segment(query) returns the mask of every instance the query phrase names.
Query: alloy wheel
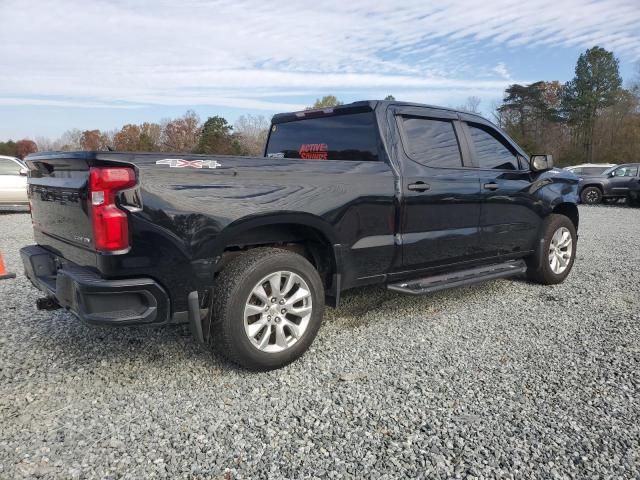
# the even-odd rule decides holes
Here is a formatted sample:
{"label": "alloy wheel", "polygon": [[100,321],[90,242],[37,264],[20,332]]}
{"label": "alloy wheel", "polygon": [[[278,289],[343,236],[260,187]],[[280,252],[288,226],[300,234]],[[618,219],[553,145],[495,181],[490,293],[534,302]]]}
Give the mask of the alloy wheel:
{"label": "alloy wheel", "polygon": [[600,196],[598,192],[595,190],[590,190],[586,193],[586,197],[587,203],[592,204],[596,203],[600,200]]}
{"label": "alloy wheel", "polygon": [[573,240],[570,231],[565,227],[561,227],[556,230],[552,237],[549,248],[549,265],[554,274],[558,275],[563,273],[568,267],[572,258],[573,248]]}
{"label": "alloy wheel", "polygon": [[304,334],[309,324],[313,309],[313,305],[311,291],[306,281],[299,275],[290,271],[279,271],[266,276],[255,285],[247,299],[244,310],[244,328],[247,336],[255,348],[268,353],[275,353],[283,351],[294,345]]}

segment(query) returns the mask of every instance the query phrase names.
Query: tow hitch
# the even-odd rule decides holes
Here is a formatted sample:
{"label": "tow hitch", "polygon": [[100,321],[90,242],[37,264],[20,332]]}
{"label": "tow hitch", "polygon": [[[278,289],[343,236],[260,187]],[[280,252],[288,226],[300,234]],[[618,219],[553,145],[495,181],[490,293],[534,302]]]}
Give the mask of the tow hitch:
{"label": "tow hitch", "polygon": [[36,300],[36,306],[38,310],[54,310],[62,308],[54,297],[49,296],[47,297],[41,297]]}

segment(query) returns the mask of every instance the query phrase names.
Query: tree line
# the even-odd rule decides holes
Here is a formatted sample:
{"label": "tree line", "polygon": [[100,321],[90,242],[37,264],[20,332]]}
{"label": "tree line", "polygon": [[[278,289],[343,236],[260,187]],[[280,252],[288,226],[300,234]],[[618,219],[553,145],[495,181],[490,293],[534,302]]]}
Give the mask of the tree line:
{"label": "tree line", "polygon": [[[37,137],[35,141],[28,139],[15,141],[0,142],[0,155],[6,155],[22,158],[31,153],[42,151],[106,150],[140,152],[149,151],[230,155],[262,155],[268,134],[270,123],[263,115],[242,115],[232,125],[223,117],[217,116],[208,117],[204,123],[194,111],[190,110],[180,117],[172,119],[165,119],[158,123],[126,124],[120,130],[103,131],[96,129],[86,130],[74,129],[66,131],[57,139],[53,141],[44,137]],[[333,95],[328,95],[318,99],[308,109],[333,107],[343,103]],[[393,100],[393,96],[387,96],[386,100]]]}
{"label": "tree line", "polygon": [[244,115],[238,118],[233,126],[222,116],[212,116],[203,122],[195,112],[190,110],[180,117],[172,119],[166,119],[158,123],[126,124],[120,130],[102,131],[98,129],[85,130],[73,129],[67,131],[54,141],[43,137],[36,138],[35,141],[27,140],[0,142],[0,155],[8,155],[20,158],[37,151],[109,150],[138,152],[151,151],[232,155],[262,155],[270,123],[264,116]]}
{"label": "tree line", "polygon": [[503,100],[497,107],[494,115],[497,123],[503,128],[529,153],[552,153],[561,166],[582,163],[622,163],[640,161],[640,63],[636,80],[627,88],[623,88],[619,68],[619,62],[613,53],[597,46],[586,51],[578,58],[573,79],[563,84],[557,81],[538,81],[528,85],[512,84],[506,90]]}
{"label": "tree line", "polygon": [[[494,105],[493,114],[495,122],[529,153],[552,153],[558,166],[590,162],[617,163],[640,161],[640,63],[635,81],[624,89],[619,71],[619,62],[613,53],[596,46],[582,53],[576,62],[574,79],[563,84],[558,81],[538,81],[527,85],[513,84],[507,87],[501,100]],[[28,154],[40,150],[98,150],[141,151],[243,155],[262,155],[270,124],[264,116],[242,115],[233,126],[222,116],[212,116],[203,123],[195,112],[187,111],[183,116],[158,123],[126,124],[119,130],[110,131],[70,129],[55,141],[43,138],[16,141],[0,142],[0,155],[10,155],[22,158]],[[343,104],[335,95],[328,95],[318,99],[308,109],[332,107]],[[477,97],[470,97],[458,109],[479,114],[481,100]],[[396,100],[391,94],[384,100]]]}

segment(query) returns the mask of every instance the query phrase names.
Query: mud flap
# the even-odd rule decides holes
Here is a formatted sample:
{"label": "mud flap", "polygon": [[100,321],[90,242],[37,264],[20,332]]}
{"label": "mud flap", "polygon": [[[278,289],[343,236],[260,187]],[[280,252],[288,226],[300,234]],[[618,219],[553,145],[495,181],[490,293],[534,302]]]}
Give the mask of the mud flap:
{"label": "mud flap", "polygon": [[200,303],[198,293],[196,290],[188,294],[188,301],[189,321],[191,333],[199,343],[203,344],[205,343],[203,334],[202,323],[202,318],[200,310]]}

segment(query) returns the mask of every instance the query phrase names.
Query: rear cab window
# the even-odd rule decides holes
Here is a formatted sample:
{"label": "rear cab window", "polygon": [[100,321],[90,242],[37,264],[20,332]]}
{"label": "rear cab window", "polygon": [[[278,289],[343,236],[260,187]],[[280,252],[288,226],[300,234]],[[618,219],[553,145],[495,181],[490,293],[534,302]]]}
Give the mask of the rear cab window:
{"label": "rear cab window", "polygon": [[318,114],[310,113],[308,118],[304,118],[272,124],[265,155],[272,158],[286,158],[316,161],[329,160],[364,161],[379,161],[378,140],[378,128],[373,110],[362,111],[328,114]]}

